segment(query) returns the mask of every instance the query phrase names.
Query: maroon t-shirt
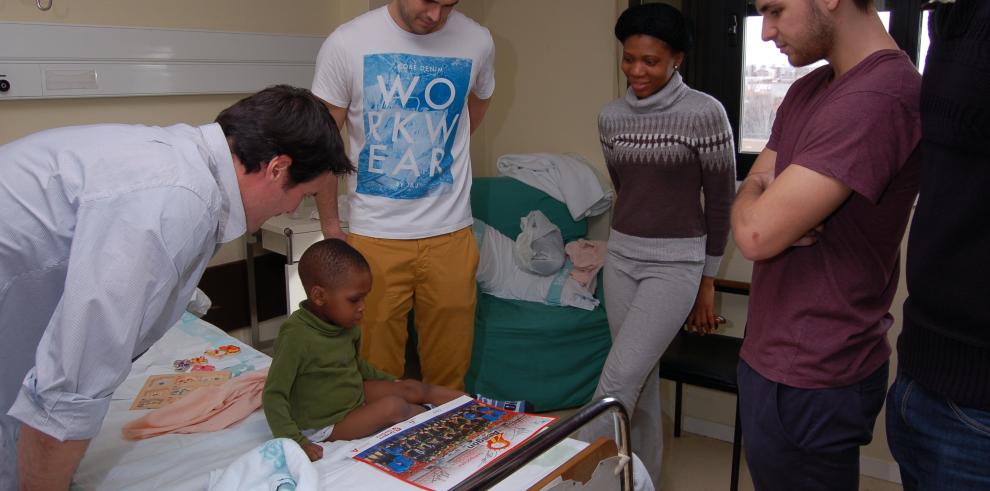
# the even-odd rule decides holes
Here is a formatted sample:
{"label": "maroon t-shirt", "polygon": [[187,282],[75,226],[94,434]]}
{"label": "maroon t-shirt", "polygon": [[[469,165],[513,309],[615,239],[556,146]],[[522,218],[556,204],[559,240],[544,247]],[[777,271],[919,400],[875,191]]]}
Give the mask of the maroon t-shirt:
{"label": "maroon t-shirt", "polygon": [[790,247],[773,258],[754,263],[746,337],[740,356],[767,379],[798,388],[838,387],[858,382],[881,366],[892,352],[885,336],[893,320],[889,310],[898,283],[900,244],[918,188],[919,161],[915,151],[920,138],[919,102],[921,77],[905,53],[897,49],[876,52],[836,80],[828,64],[793,83],[777,113],[768,147],[776,152],[775,176],[792,164],[838,179],[853,190],[851,196],[826,220],[817,244],[806,247]]}

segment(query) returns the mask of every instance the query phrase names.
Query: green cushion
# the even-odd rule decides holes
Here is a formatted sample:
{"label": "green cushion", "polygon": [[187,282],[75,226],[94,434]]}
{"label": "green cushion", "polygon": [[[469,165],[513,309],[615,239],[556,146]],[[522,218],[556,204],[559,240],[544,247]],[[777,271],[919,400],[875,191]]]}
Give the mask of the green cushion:
{"label": "green cushion", "polygon": [[[466,390],[493,398],[513,400],[524,399],[532,403],[539,412],[579,406],[589,402],[597,385],[601,370],[611,345],[610,333],[603,306],[587,311],[571,307],[550,306],[539,303],[497,298],[479,291],[477,304],[471,365],[465,380]],[[585,237],[587,233],[587,220],[573,221],[565,205],[547,194],[512,178],[502,176],[474,178],[471,201],[474,216],[513,239],[520,233],[519,219],[537,208],[560,228],[565,242]],[[600,280],[597,298],[602,300]]]}
{"label": "green cushion", "polygon": [[580,406],[589,402],[597,385],[601,370],[611,345],[608,323],[602,307],[589,311],[568,307],[556,307],[533,302],[502,299],[479,292],[478,299],[471,366],[465,380],[467,391],[498,399],[527,400],[540,412]]}
{"label": "green cushion", "polygon": [[519,219],[527,215],[530,211],[538,209],[546,215],[549,220],[560,228],[565,243],[585,237],[588,230],[587,221],[583,219],[577,222],[573,220],[566,206],[546,193],[510,177],[500,176],[496,177],[481,177],[473,179],[471,198],[473,216],[485,222],[513,240],[521,233]]}

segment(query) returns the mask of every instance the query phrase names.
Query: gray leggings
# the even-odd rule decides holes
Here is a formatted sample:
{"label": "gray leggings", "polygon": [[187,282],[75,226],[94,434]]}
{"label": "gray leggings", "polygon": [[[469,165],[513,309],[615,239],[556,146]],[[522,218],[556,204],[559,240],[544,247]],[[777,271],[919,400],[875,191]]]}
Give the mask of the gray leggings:
{"label": "gray leggings", "polygon": [[[688,316],[696,298],[704,264],[704,237],[700,238],[700,248],[695,239],[665,239],[666,253],[654,250],[641,254],[646,259],[627,257],[638,252],[643,240],[660,241],[664,239],[635,239],[633,244],[617,242],[614,230],[604,270],[605,303],[613,344],[603,368],[595,397],[607,395],[617,398],[630,413],[633,449],[644,463],[655,486],[659,490],[663,443],[658,371],[658,361]],[[588,441],[613,434],[611,418],[599,418],[582,430],[581,437]],[[677,261],[659,260],[657,256],[691,259]]]}

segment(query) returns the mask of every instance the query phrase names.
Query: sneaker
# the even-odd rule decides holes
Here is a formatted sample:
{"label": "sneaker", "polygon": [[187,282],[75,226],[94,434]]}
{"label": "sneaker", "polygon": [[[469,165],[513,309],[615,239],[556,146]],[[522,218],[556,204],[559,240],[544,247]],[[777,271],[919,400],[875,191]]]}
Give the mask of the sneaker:
{"label": "sneaker", "polygon": [[525,412],[533,410],[532,404],[524,400],[499,400],[486,397],[480,394],[476,394],[475,399],[485,404],[509,411],[514,412]]}

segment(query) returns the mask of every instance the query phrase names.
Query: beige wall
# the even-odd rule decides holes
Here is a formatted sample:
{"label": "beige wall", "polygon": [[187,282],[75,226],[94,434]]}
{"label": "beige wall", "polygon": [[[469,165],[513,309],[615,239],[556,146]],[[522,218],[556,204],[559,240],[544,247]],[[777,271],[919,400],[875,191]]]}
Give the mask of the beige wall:
{"label": "beige wall", "polygon": [[274,0],[170,0],[166,2],[146,2],[127,0],[54,0],[54,7],[48,11],[41,11],[35,7],[35,0],[0,0],[0,20],[11,21],[172,28],[254,32],[294,33],[299,34],[327,34],[338,22],[334,22],[340,12],[350,4],[361,4],[360,0],[329,1],[319,0],[295,0],[290,3]]}
{"label": "beige wall", "polygon": [[[327,1],[323,0],[292,0],[290,9],[287,2],[276,0],[175,0],[156,2],[125,0],[54,0],[54,7],[45,13],[36,8],[34,0],[0,0],[0,20],[11,21],[213,30],[299,34],[327,34],[344,20],[368,9],[368,0]],[[244,95],[198,95],[194,96],[166,96],[0,101],[4,122],[0,127],[0,144],[45,129],[62,126],[98,123],[135,123],[164,126],[177,123],[204,124],[212,121],[219,112]],[[210,264],[218,264],[244,258],[244,243],[242,239],[223,247]]]}
{"label": "beige wall", "polygon": [[[597,135],[597,115],[600,109],[618,93],[617,52],[612,30],[619,5],[627,4],[625,0],[602,1],[598,0],[463,0],[458,8],[491,30],[496,46],[496,90],[488,114],[472,140],[472,157],[475,176],[495,175],[495,160],[502,154],[537,152],[577,152],[595,164],[600,180],[609,185]],[[607,216],[592,220],[592,238],[604,238],[607,234]]]}
{"label": "beige wall", "polygon": [[480,21],[491,30],[496,46],[496,89],[492,105],[472,144],[480,138],[483,142],[472,154],[477,157],[473,168],[481,175],[495,174],[495,159],[501,154],[531,152],[578,152],[604,169],[597,133],[597,114],[603,105],[615,97],[617,81],[614,76],[615,58],[615,42],[611,33],[615,11],[614,2],[561,0],[465,0],[469,4],[483,4]]}

